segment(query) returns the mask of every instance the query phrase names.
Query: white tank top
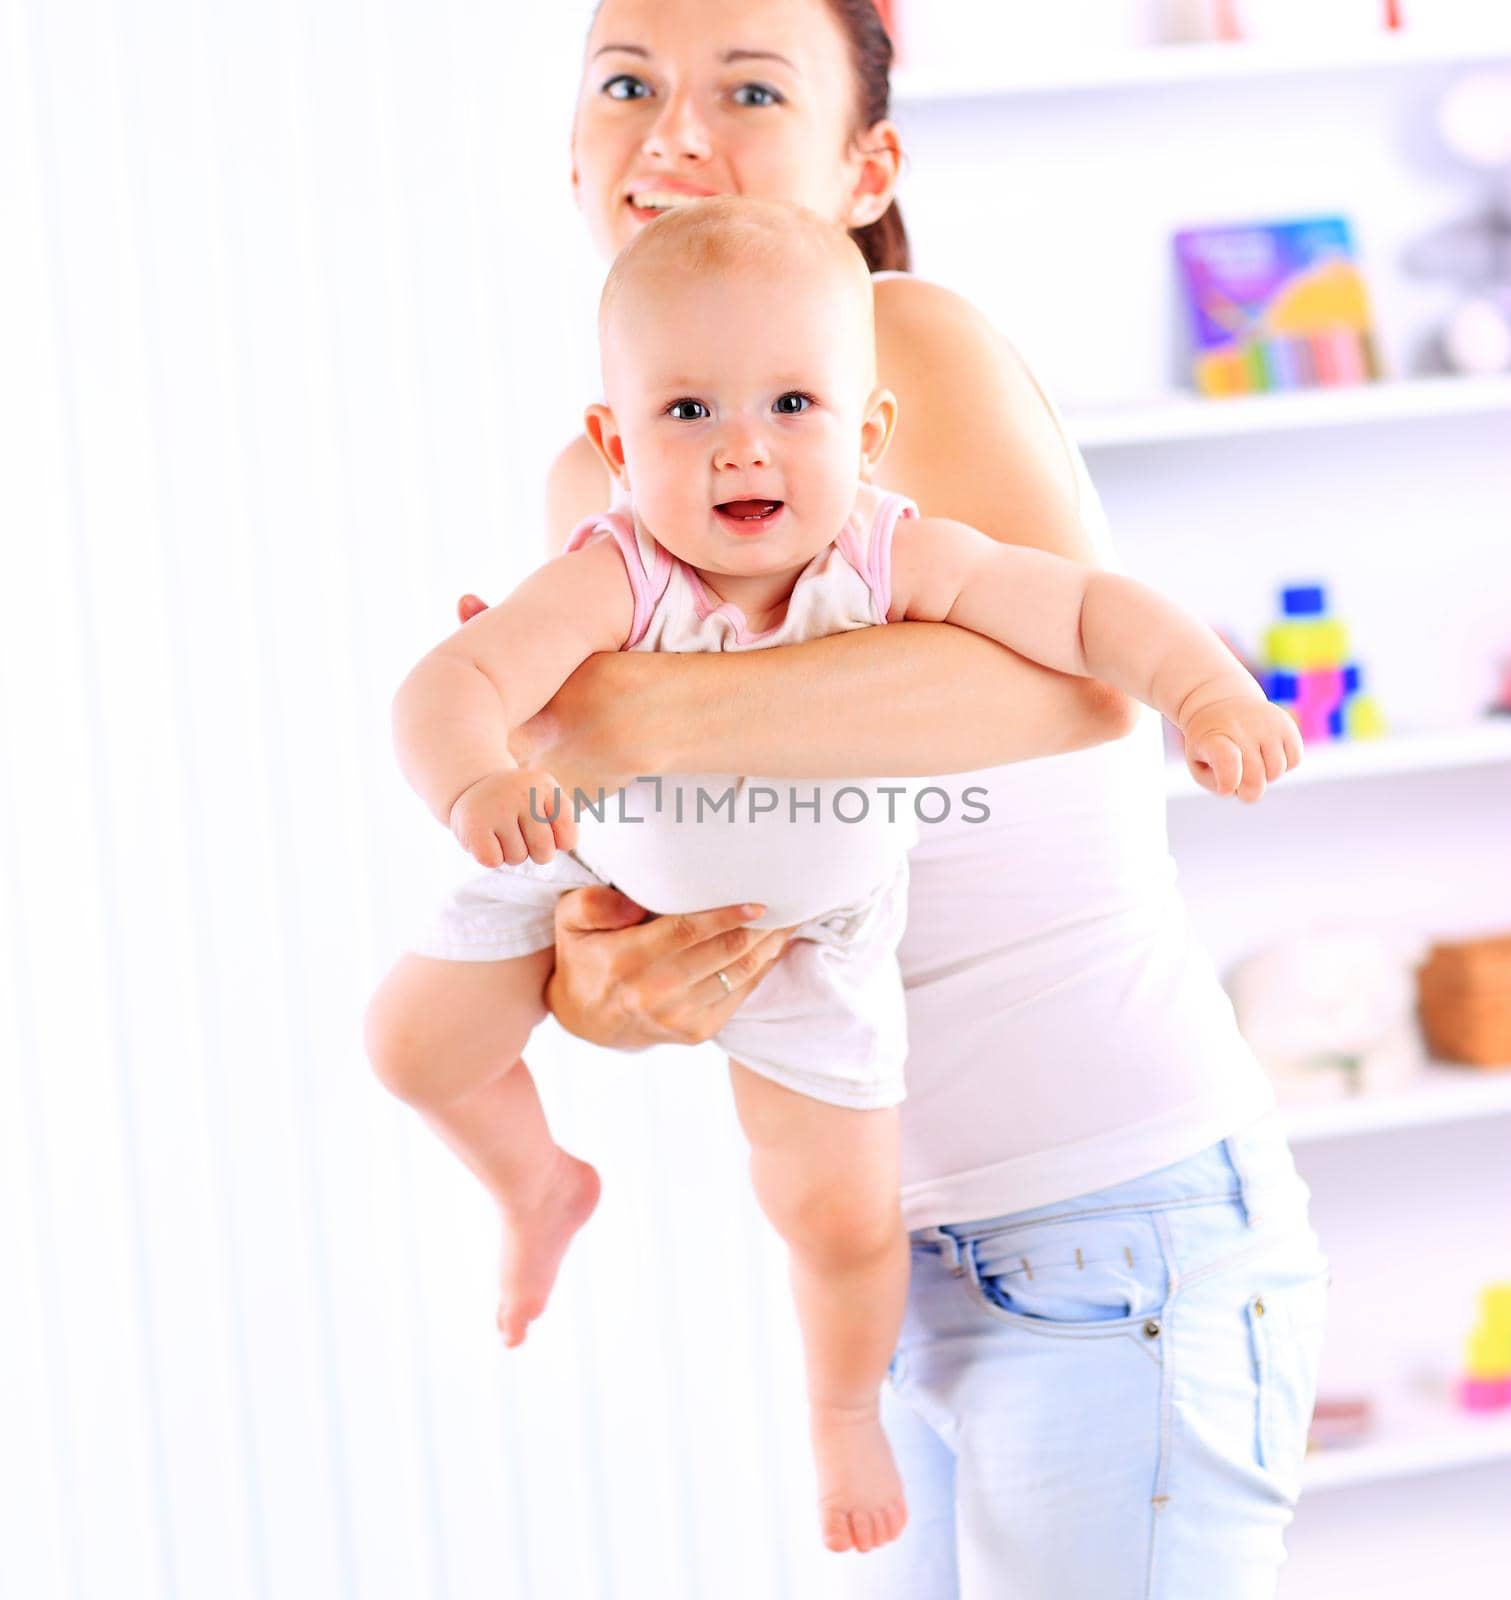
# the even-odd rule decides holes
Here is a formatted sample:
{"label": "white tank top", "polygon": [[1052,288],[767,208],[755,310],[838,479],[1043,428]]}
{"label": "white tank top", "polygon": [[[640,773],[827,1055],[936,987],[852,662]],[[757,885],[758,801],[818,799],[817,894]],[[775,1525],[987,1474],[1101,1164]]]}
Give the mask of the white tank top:
{"label": "white tank top", "polygon": [[[964,1222],[1042,1206],[1132,1179],[1199,1152],[1265,1114],[1275,1103],[1269,1080],[1241,1036],[1211,963],[1192,941],[1167,841],[1160,718],[1147,710],[1131,735],[1088,751],[941,779],[954,792],[975,783],[987,789],[990,820],[971,824],[958,812],[941,825],[923,827],[910,859],[909,917],[900,952],[908,1003],[907,1099],[902,1108],[903,1204],[908,1227]],[[1083,524],[1104,560],[1114,567],[1106,520],[1083,461],[1046,397],[1076,471]]]}

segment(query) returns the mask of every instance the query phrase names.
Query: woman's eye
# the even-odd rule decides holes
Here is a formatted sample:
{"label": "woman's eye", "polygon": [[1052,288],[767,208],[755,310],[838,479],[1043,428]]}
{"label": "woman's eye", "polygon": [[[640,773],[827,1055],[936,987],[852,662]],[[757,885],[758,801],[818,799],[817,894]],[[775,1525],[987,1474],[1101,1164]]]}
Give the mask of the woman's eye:
{"label": "woman's eye", "polygon": [[773,407],[779,414],[790,415],[800,414],[811,406],[812,400],[810,396],[799,392],[790,392],[779,397]]}
{"label": "woman's eye", "polygon": [[747,83],[739,86],[733,93],[737,104],[748,106],[764,107],[781,103],[781,96],[769,86],[759,83]]}
{"label": "woman's eye", "polygon": [[673,403],[668,409],[667,414],[678,420],[702,420],[710,414],[702,402],[689,399],[684,399]]}
{"label": "woman's eye", "polygon": [[619,100],[627,100],[643,98],[650,93],[648,86],[642,80],[629,74],[617,74],[603,85],[603,91],[611,98]]}

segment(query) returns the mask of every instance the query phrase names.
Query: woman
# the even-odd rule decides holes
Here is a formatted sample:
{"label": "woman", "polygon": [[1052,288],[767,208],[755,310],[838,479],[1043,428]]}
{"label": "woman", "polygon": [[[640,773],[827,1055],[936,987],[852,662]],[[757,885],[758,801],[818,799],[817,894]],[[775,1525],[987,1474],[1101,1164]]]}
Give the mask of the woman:
{"label": "woman", "polygon": [[[585,787],[658,771],[738,771],[797,777],[925,774],[1054,755],[957,779],[986,788],[990,820],[922,827],[901,960],[909,993],[909,1098],[903,1108],[904,1210],[913,1231],[913,1287],[886,1420],[906,1481],[912,1520],[902,1539],[857,1567],[868,1593],[903,1600],[1272,1595],[1298,1479],[1319,1343],[1325,1268],[1306,1220],[1306,1196],[1272,1114],[1272,1097],[1206,961],[1191,948],[1165,841],[1158,732],[1109,691],[1033,668],[964,630],[904,624],[734,658],[631,655],[593,658],[523,735],[519,755]],[[899,423],[878,481],[934,513],[1086,561],[1106,554],[1100,511],[1079,457],[1020,359],[973,309],[945,290],[907,277],[907,241],[892,198],[901,152],[887,113],[890,47],[869,0],[604,0],[589,37],[573,140],[573,187],[596,244],[608,258],[667,204],[731,191],[798,201],[851,229],[874,268],[880,380],[899,396]],[[586,890],[563,901],[549,1002],[560,1022],[585,1039],[622,1048],[708,1039],[780,952],[782,935],[745,931],[735,908],[653,921],[611,890]],[[556,538],[608,501],[608,485],[585,440],[554,464],[548,491]],[[1062,729],[1054,749],[1026,748],[1014,720],[1027,705]],[[848,734],[841,764],[825,735],[842,718]],[[886,717],[857,719],[861,683]]]}

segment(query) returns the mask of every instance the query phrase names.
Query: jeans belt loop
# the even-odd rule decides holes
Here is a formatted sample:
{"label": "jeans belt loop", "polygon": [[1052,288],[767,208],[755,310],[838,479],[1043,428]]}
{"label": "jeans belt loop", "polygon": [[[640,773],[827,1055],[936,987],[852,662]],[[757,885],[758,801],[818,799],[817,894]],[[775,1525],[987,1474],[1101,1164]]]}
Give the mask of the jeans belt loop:
{"label": "jeans belt loop", "polygon": [[1251,1182],[1237,1136],[1231,1136],[1223,1141],[1225,1152],[1237,1178],[1238,1186],[1238,1200],[1243,1210],[1247,1227],[1253,1228],[1259,1219],[1254,1203]]}
{"label": "jeans belt loop", "polygon": [[966,1270],[960,1241],[951,1234],[942,1230],[940,1234],[941,1252],[952,1274],[957,1277],[963,1276]]}

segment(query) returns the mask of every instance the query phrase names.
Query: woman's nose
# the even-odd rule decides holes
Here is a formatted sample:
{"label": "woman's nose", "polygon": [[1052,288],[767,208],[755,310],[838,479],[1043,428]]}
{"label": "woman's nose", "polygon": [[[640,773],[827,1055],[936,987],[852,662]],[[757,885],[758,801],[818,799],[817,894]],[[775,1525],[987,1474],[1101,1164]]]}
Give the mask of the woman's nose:
{"label": "woman's nose", "polygon": [[707,129],[696,111],[689,94],[673,94],[667,100],[662,111],[653,124],[642,145],[643,153],[653,158],[673,163],[709,160],[711,147]]}

